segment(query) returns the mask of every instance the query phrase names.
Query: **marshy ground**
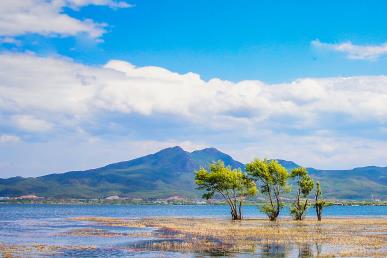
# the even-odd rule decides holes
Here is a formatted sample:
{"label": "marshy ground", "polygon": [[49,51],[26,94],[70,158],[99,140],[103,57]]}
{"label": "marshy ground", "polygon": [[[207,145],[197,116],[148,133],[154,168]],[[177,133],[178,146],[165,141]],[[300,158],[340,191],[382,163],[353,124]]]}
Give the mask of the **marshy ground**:
{"label": "marshy ground", "polygon": [[[244,256],[248,255],[266,257],[270,256],[287,257],[387,257],[387,218],[327,218],[320,222],[313,219],[307,219],[299,222],[286,218],[275,222],[271,222],[265,219],[247,219],[240,221],[232,221],[227,219],[211,218],[167,218],[125,219],[98,217],[78,217],[70,220],[87,222],[91,225],[105,226],[103,230],[89,227],[63,232],[62,235],[81,237],[95,237],[106,238],[125,237],[136,240],[116,248],[130,253],[134,252],[160,254],[167,253],[184,254],[194,256]],[[21,254],[24,247],[15,245],[0,245],[0,252],[5,257]],[[35,252],[54,254],[61,250],[61,246],[46,246],[38,245],[27,248],[36,248]],[[110,231],[108,227],[147,228],[152,230],[141,232],[118,232]],[[87,251],[98,250],[97,246],[74,246],[73,251]]]}
{"label": "marshy ground", "polygon": [[135,227],[153,227],[157,229],[153,233],[157,240],[144,241],[135,245],[136,248],[144,249],[200,253],[205,254],[224,254],[249,253],[253,254],[293,256],[295,251],[302,257],[315,256],[374,256],[387,257],[387,220],[383,218],[329,218],[319,222],[313,219],[307,219],[303,221],[294,221],[290,219],[282,219],[276,222],[271,222],[265,219],[247,219],[240,221],[233,221],[225,219],[159,218],[135,220],[126,220],[107,218],[76,218],[80,220],[86,220],[109,225]]}

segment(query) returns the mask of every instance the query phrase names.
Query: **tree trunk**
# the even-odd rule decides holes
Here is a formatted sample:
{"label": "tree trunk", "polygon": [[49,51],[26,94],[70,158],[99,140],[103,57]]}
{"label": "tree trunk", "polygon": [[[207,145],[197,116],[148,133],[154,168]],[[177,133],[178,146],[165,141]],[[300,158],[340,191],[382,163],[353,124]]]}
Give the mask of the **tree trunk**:
{"label": "tree trunk", "polygon": [[276,194],[276,204],[277,208],[276,206],[276,211],[274,215],[275,216],[273,220],[274,221],[276,220],[279,215],[280,211],[280,199],[279,194]]}
{"label": "tree trunk", "polygon": [[321,221],[321,214],[322,206],[319,205],[322,204],[318,202],[319,195],[320,194],[316,193],[315,200],[315,208],[318,220],[319,221]]}
{"label": "tree trunk", "polygon": [[296,220],[303,220],[304,214],[307,208],[308,203],[308,199],[306,199],[304,205],[301,205],[298,201],[299,206],[298,208],[299,210],[297,214],[297,216]]}
{"label": "tree trunk", "polygon": [[232,213],[232,220],[241,220],[241,215],[237,213]]}
{"label": "tree trunk", "polygon": [[316,210],[318,221],[321,221],[321,211],[320,207],[316,206]]}
{"label": "tree trunk", "polygon": [[270,212],[269,219],[271,221],[276,221],[279,215],[280,211],[280,208],[279,203],[277,200],[276,210],[271,213]]}
{"label": "tree trunk", "polygon": [[238,213],[238,208],[233,206],[234,205],[229,205],[231,210],[231,214],[232,220],[241,220],[242,216],[241,218],[241,208],[239,205],[239,211]]}
{"label": "tree trunk", "polygon": [[[301,209],[300,199],[301,191],[300,186],[298,189],[296,201],[295,206],[296,209],[294,217],[295,220],[301,220],[302,215],[301,212],[302,212]],[[298,183],[299,185],[299,180]]]}
{"label": "tree trunk", "polygon": [[242,212],[241,208],[242,204],[242,201],[240,201],[239,204],[239,209],[238,207],[239,211],[239,218],[241,221],[242,217]]}

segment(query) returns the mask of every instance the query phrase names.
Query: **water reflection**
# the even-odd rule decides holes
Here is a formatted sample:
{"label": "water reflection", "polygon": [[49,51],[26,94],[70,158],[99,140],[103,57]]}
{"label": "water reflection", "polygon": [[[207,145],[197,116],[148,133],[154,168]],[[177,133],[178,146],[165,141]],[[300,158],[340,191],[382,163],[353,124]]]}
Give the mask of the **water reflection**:
{"label": "water reflection", "polygon": [[299,249],[298,256],[300,258],[306,258],[313,257],[313,252],[311,247],[310,244],[302,244],[298,246],[298,251]]}
{"label": "water reflection", "polygon": [[317,243],[315,243],[316,253],[317,256],[320,256],[321,254],[322,247],[321,244]]}
{"label": "water reflection", "polygon": [[301,244],[283,244],[275,242],[267,243],[258,245],[254,254],[260,257],[293,257],[306,258],[319,256],[323,253],[321,251],[322,249],[322,245],[318,243],[312,244],[305,243]]}
{"label": "water reflection", "polygon": [[275,243],[265,243],[267,244],[262,244],[260,248],[260,252],[257,253],[262,257],[287,257],[288,252],[288,248],[286,245]]}

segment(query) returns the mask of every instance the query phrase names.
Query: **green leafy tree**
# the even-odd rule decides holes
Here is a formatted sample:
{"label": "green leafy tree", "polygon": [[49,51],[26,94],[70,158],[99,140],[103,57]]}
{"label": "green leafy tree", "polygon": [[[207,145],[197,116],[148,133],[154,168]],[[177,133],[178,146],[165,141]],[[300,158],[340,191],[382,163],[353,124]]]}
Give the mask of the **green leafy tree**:
{"label": "green leafy tree", "polygon": [[285,206],[281,199],[282,194],[290,191],[290,188],[287,184],[287,180],[289,176],[288,171],[281,165],[275,160],[267,161],[269,160],[262,160],[256,159],[250,163],[246,164],[246,170],[249,176],[256,182],[259,187],[262,194],[266,195],[267,199],[267,203],[261,207],[261,211],[267,215],[271,221],[275,221],[279,215],[281,209]]}
{"label": "green leafy tree", "polygon": [[223,197],[230,207],[232,219],[234,220],[238,220],[242,219],[242,208],[243,200],[247,197],[256,195],[256,184],[250,179],[239,169],[233,169],[230,167],[225,167],[223,161],[218,161],[218,162],[211,164],[209,171],[203,168],[196,171],[195,177],[195,181],[198,186],[197,189],[206,190],[202,197],[208,200],[212,198],[217,194]]}
{"label": "green leafy tree", "polygon": [[297,168],[296,168],[291,171],[291,178],[292,178],[296,179],[297,187],[298,187],[297,192],[297,196],[295,201],[292,205],[290,209],[292,215],[295,220],[303,220],[304,217],[309,206],[307,197],[308,197],[314,186],[314,182],[312,178],[309,176],[308,172],[305,168],[301,167]]}
{"label": "green leafy tree", "polygon": [[323,211],[324,206],[326,206],[326,202],[324,200],[320,199],[322,194],[320,183],[321,182],[317,182],[315,198],[315,203],[314,205],[316,212],[318,220],[319,221],[321,221],[322,213],[322,209]]}

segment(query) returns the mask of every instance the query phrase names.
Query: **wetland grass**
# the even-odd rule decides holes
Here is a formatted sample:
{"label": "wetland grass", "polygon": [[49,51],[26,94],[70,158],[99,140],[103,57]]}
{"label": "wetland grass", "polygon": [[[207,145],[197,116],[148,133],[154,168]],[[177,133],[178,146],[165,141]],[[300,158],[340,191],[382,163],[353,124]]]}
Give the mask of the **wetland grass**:
{"label": "wetland grass", "polygon": [[387,222],[385,218],[328,218],[321,222],[311,219],[306,219],[302,221],[296,221],[289,219],[283,219],[276,222],[272,222],[265,219],[247,219],[240,221],[233,221],[225,219],[185,218],[154,218],[135,220],[128,220],[108,218],[94,218],[82,217],[74,220],[90,221],[108,226],[145,227],[157,228],[152,232],[157,241],[148,240],[136,246],[145,250],[174,251],[206,254],[217,253],[223,254],[234,253],[267,253],[274,250],[287,251],[297,249],[300,255],[309,253],[320,256],[364,256],[387,257]]}
{"label": "wetland grass", "polygon": [[[157,218],[135,219],[123,219],[104,217],[78,217],[70,220],[90,222],[90,227],[75,229],[64,232],[62,236],[93,238],[117,238],[125,238],[129,240],[126,245],[113,246],[106,249],[94,245],[76,246],[65,246],[38,244],[27,245],[19,244],[0,244],[0,257],[36,257],[66,254],[66,255],[87,257],[96,255],[117,254],[135,253],[139,252],[157,254],[172,252],[183,254],[210,256],[223,256],[239,254],[262,257],[276,256],[287,257],[334,257],[387,257],[387,220],[383,218],[327,218],[320,222],[309,218],[302,221],[295,221],[289,218],[282,219],[275,222],[264,219],[246,219],[239,221],[216,218]],[[117,232],[116,227],[127,227],[127,231],[121,229]],[[94,228],[102,225],[104,229]],[[141,230],[136,232],[136,228]]]}

